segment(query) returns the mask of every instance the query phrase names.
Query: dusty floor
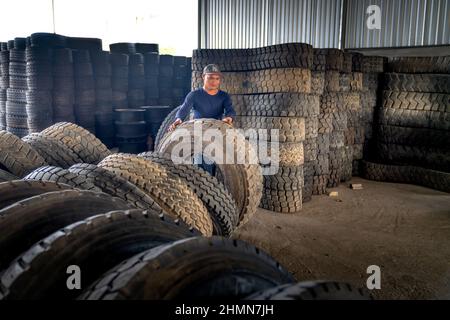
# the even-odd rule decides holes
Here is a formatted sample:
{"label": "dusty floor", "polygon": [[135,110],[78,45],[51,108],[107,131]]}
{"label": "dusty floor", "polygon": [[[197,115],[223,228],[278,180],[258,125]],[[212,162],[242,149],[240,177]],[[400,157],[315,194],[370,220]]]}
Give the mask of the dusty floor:
{"label": "dusty floor", "polygon": [[254,218],[245,226],[238,230],[235,237],[249,242],[265,250],[281,263],[300,281],[319,279],[343,281],[361,287],[366,285],[368,265],[378,265],[381,269],[381,289],[372,292],[377,299],[450,299],[450,194],[440,192],[417,186],[376,182],[355,178],[352,182],[363,183],[364,190],[351,190],[346,184],[332,190],[338,191],[341,202],[327,196],[313,197],[312,201],[305,204],[302,212],[294,215],[277,214],[260,209]]}

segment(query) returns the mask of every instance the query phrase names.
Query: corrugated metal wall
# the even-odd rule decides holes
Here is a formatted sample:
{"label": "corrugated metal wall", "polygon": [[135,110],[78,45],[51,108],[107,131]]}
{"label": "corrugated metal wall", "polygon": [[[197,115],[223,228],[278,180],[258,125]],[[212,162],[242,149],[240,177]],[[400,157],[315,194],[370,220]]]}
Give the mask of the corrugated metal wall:
{"label": "corrugated metal wall", "polygon": [[[286,42],[302,42],[311,44],[317,48],[370,48],[450,44],[450,0],[199,0],[199,42],[201,48],[251,48]],[[366,12],[368,5],[379,5],[382,13],[382,30],[369,30],[366,25],[368,16]],[[342,18],[344,12],[346,33],[342,36]],[[345,38],[345,46],[341,46],[341,38]]]}
{"label": "corrugated metal wall", "polygon": [[339,48],[341,36],[342,0],[199,0],[200,36],[200,47],[205,48],[245,48],[258,47],[288,42],[300,42],[309,43],[318,48],[327,47]]}
{"label": "corrugated metal wall", "polygon": [[[364,48],[387,47],[417,46],[450,44],[450,0],[347,0],[347,21],[345,43],[345,48]],[[381,16],[382,26],[381,30],[369,30],[366,26],[368,15],[366,12],[368,5],[378,5],[381,9]]]}

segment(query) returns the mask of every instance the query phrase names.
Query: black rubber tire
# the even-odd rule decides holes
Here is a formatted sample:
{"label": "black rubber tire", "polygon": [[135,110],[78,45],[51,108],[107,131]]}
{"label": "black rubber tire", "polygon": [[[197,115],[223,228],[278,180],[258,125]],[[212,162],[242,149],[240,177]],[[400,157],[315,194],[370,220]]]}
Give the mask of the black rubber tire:
{"label": "black rubber tire", "polygon": [[176,107],[178,108],[175,108],[169,113],[161,124],[155,139],[154,146],[155,146],[155,150],[157,149],[162,139],[168,132],[169,127],[172,125],[175,120],[176,114],[181,107]]}
{"label": "black rubber tire", "polygon": [[445,192],[450,193],[450,173],[436,171],[414,166],[402,165],[383,164],[366,161],[362,161],[362,167],[361,169],[363,177],[370,180],[388,182],[413,184],[420,185]]}
{"label": "black rubber tire", "polygon": [[206,299],[241,299],[257,291],[278,285],[293,282],[293,277],[268,255],[253,246],[241,241],[214,237],[212,238],[193,238],[179,241],[155,248],[131,258],[110,271],[87,292],[80,298],[85,299],[101,299],[107,300],[122,299],[139,300]]}
{"label": "black rubber tire", "polygon": [[38,195],[45,193],[65,190],[74,188],[65,184],[53,182],[33,181],[19,180],[15,179],[5,183],[0,183],[0,210],[8,206],[25,199]]}
{"label": "black rubber tire", "polygon": [[420,92],[437,93],[450,93],[450,75],[446,74],[407,74],[389,73],[385,73],[384,76],[384,89],[394,91]]}
{"label": "black rubber tire", "polygon": [[419,73],[446,74],[450,74],[450,56],[437,56],[433,57],[397,57],[390,60],[388,67],[389,71],[397,73]]}
{"label": "black rubber tire", "polygon": [[151,161],[135,156],[123,154],[115,154],[106,158],[99,163],[99,167],[109,170],[133,183],[153,198],[156,203],[165,211],[175,217],[178,217],[191,226],[196,228],[206,236],[212,235],[213,228],[211,219],[206,208],[194,192],[178,177],[170,173],[161,165]]}
{"label": "black rubber tire", "polygon": [[75,164],[83,162],[82,159],[63,143],[49,136],[44,135],[40,133],[34,133],[27,136],[21,139],[27,143],[43,157],[47,164],[53,166],[57,166],[66,169]]}
{"label": "black rubber tire", "polygon": [[69,171],[79,176],[83,176],[86,180],[90,180],[95,186],[101,189],[101,191],[110,195],[121,199],[127,202],[130,206],[134,208],[148,210],[150,209],[156,212],[163,213],[163,211],[155,201],[149,196],[136,186],[123,178],[109,171],[91,164],[76,164],[69,168]]}
{"label": "black rubber tire", "polygon": [[107,147],[90,132],[72,123],[63,122],[61,123],[57,123],[41,132],[43,134],[52,137],[64,143],[81,158],[83,162],[96,164],[104,158],[111,154]]}
{"label": "black rubber tire", "polygon": [[66,184],[79,189],[86,190],[101,192],[101,189],[94,185],[93,181],[83,176],[80,176],[65,169],[59,167],[49,166],[45,166],[37,169],[33,171],[22,179],[26,180],[41,181],[45,181],[56,182]]}
{"label": "black rubber tire", "polygon": [[201,200],[210,214],[213,224],[213,235],[219,235],[229,237],[236,227],[239,221],[239,217],[234,199],[222,183],[202,169],[195,165],[176,165],[169,159],[155,153],[148,152],[139,154],[139,156],[162,165],[173,174],[182,179],[195,193]]}
{"label": "black rubber tire", "polygon": [[10,181],[17,180],[20,178],[10,173],[9,172],[2,169],[0,169],[0,182],[6,182]]}
{"label": "black rubber tire", "polygon": [[[223,154],[223,159],[231,158],[236,159],[239,154],[244,156],[243,163],[235,164],[217,164],[217,170],[216,175],[219,179],[226,187],[235,200],[238,209],[240,220],[240,225],[245,224],[255,213],[261,198],[263,180],[260,167],[257,160],[256,152],[251,145],[239,131],[234,130],[233,147],[226,150],[234,154]],[[193,163],[194,151],[193,144],[197,143],[203,147],[202,151],[218,143],[206,138],[203,132],[212,129],[219,130],[224,137],[229,131],[234,129],[222,121],[206,119],[184,122],[178,128],[189,131],[191,139],[185,139],[181,142],[176,130],[167,134],[160,143],[156,151],[167,157],[171,157],[174,148],[179,147],[192,152],[183,155],[183,160],[187,164]],[[194,125],[201,125],[202,130],[194,130]],[[219,148],[223,148],[222,147],[215,145]]]}
{"label": "black rubber tire", "polygon": [[[143,251],[178,240],[192,237],[199,234],[178,221],[173,221],[170,217],[150,211],[132,210],[128,211],[116,211],[94,216],[82,221],[71,224],[40,241],[19,257],[15,261],[2,277],[3,283],[7,282],[8,295],[3,299],[74,299],[107,271],[123,261]],[[82,290],[68,290],[66,285],[67,275],[66,270],[69,265],[77,265],[82,271]],[[27,268],[17,268],[16,266],[27,264]]]}
{"label": "black rubber tire", "polygon": [[35,169],[46,164],[45,160],[31,147],[16,136],[5,131],[0,131],[0,164],[13,174],[19,177],[22,177]]}
{"label": "black rubber tire", "polygon": [[0,263],[0,270],[4,270],[13,259],[29,248],[35,243],[54,232],[63,227],[70,224],[94,215],[117,210],[126,210],[130,208],[123,200],[115,198],[105,194],[90,191],[72,190],[64,190],[62,191],[50,192],[25,199],[0,210],[0,228],[1,232],[0,239],[1,256]]}
{"label": "black rubber tire", "polygon": [[346,283],[323,281],[315,281],[313,282],[302,282],[295,284],[288,284],[269,289],[268,290],[256,293],[245,299],[249,300],[374,300],[366,290],[353,288],[352,286]]}

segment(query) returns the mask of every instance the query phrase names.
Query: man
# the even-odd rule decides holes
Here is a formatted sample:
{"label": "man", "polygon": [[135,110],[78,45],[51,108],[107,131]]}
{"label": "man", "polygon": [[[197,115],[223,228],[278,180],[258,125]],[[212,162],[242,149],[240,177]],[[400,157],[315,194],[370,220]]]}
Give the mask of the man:
{"label": "man", "polygon": [[[211,64],[204,68],[202,77],[204,83],[203,88],[193,91],[189,93],[180,109],[176,115],[176,121],[170,126],[169,131],[173,131],[178,126],[179,126],[188,115],[192,108],[194,111],[194,119],[203,119],[201,118],[221,120],[227,124],[232,125],[233,119],[236,115],[230,96],[225,92],[220,90],[221,74],[219,67],[217,65]],[[214,176],[216,169],[215,164],[201,154],[194,155],[194,164],[200,166],[210,174]]]}
{"label": "man", "polygon": [[225,92],[219,89],[222,75],[217,65],[211,64],[204,68],[202,77],[204,83],[203,88],[195,90],[189,93],[180,109],[176,115],[176,121],[170,126],[169,131],[173,131],[178,126],[182,123],[192,109],[194,110],[194,119],[199,119],[204,118],[221,120],[231,125],[236,114],[234,110],[230,96]]}

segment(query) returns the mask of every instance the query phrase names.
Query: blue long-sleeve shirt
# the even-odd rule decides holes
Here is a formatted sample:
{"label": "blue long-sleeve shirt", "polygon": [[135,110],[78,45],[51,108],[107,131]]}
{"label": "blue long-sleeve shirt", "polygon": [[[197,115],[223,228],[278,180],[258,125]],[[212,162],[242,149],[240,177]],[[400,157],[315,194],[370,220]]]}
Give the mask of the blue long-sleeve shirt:
{"label": "blue long-sleeve shirt", "polygon": [[220,90],[216,95],[210,95],[202,88],[193,91],[189,93],[179,111],[177,112],[176,117],[178,119],[185,120],[192,108],[194,111],[194,119],[204,118],[221,120],[224,117],[229,117],[234,118],[236,114],[232,105],[232,101],[228,93]]}

